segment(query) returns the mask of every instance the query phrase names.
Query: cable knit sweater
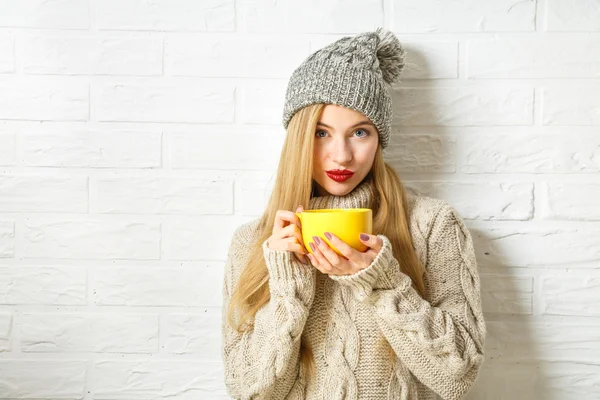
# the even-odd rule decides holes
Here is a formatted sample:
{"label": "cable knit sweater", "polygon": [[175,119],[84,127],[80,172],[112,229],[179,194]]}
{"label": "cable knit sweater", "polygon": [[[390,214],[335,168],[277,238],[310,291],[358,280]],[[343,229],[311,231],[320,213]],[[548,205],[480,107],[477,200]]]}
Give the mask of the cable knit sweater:
{"label": "cable knit sweater", "polygon": [[[444,201],[408,193],[408,220],[415,251],[425,267],[424,279],[428,296],[424,300],[411,285],[411,279],[401,272],[387,236],[378,235],[385,244],[371,265],[358,273],[346,276],[325,275],[310,265],[301,264],[290,252],[271,250],[263,243],[263,253],[269,273],[270,301],[256,313],[253,331],[239,334],[227,324],[227,307],[241,271],[247,261],[247,250],[255,238],[258,219],[240,226],[233,235],[225,268],[223,291],[223,330],[222,353],[225,369],[225,382],[229,394],[237,399],[384,399],[423,400],[435,399],[437,394],[443,399],[461,399],[472,386],[484,359],[483,350],[486,328],[482,313],[479,279],[471,236],[456,210]],[[307,209],[369,207],[371,199],[367,181],[363,182],[348,195],[313,197]],[[299,353],[301,338],[312,346],[316,365],[316,376],[308,376],[300,366]]]}

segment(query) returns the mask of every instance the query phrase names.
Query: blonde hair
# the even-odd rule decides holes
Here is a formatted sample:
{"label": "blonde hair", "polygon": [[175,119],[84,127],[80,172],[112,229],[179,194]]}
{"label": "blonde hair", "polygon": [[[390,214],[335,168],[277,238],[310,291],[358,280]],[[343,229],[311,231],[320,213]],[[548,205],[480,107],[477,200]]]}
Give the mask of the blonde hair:
{"label": "blonde hair", "polygon": [[[253,329],[253,320],[257,311],[270,301],[269,275],[262,252],[261,244],[271,235],[276,213],[280,209],[294,211],[299,204],[308,205],[311,197],[313,182],[313,149],[316,125],[326,104],[312,104],[298,111],[291,120],[281,154],[275,183],[268,203],[258,225],[258,233],[255,241],[251,247],[249,261],[242,271],[229,303],[228,316],[228,323],[240,333]],[[384,162],[382,148],[378,146],[372,168],[366,179],[371,181],[374,192],[372,208],[373,212],[373,232],[387,236],[392,244],[393,254],[400,264],[401,271],[410,277],[416,290],[424,297],[425,291],[423,276],[424,269],[413,248],[407,217],[407,201],[405,189],[394,169]],[[314,360],[312,349],[302,340],[300,349],[301,363],[307,373],[314,373]],[[239,315],[239,321],[234,321],[234,314]],[[288,185],[293,180],[296,184]]]}

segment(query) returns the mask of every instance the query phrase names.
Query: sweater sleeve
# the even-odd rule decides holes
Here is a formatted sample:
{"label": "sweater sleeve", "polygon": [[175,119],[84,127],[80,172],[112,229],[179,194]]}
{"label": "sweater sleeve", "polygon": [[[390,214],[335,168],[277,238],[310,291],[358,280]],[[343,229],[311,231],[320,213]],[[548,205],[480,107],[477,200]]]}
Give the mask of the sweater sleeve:
{"label": "sweater sleeve", "polygon": [[246,332],[240,333],[228,324],[227,313],[230,299],[237,282],[236,277],[243,266],[241,260],[250,243],[244,243],[237,231],[233,238],[226,263],[223,287],[222,330],[222,354],[225,371],[225,383],[229,395],[237,399],[284,399],[291,390],[302,390],[293,386],[302,384],[299,378],[299,352],[301,336],[314,296],[316,275],[314,269],[306,266],[295,260],[290,252],[269,249],[265,242],[262,246],[264,256],[269,273],[270,300],[255,315],[253,328]]}
{"label": "sweater sleeve", "polygon": [[413,286],[411,278],[401,272],[398,261],[394,257],[389,239],[382,235],[378,235],[383,240],[384,246],[371,265],[358,273],[347,276],[330,276],[338,283],[349,286],[358,300],[373,306],[380,329],[403,364],[422,382],[446,400],[461,399],[473,385],[484,359],[483,349],[486,332],[486,327],[483,317],[480,294],[480,285],[472,239],[468,230],[454,208],[445,203],[434,218],[429,231],[425,279],[429,301],[422,298]]}

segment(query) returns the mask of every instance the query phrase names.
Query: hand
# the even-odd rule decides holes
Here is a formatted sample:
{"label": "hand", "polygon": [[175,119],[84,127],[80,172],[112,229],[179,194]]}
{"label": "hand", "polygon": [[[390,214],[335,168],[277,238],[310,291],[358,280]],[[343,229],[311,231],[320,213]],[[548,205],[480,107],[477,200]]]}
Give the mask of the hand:
{"label": "hand", "polygon": [[369,247],[365,252],[360,252],[349,245],[333,234],[326,232],[324,234],[327,238],[340,252],[343,256],[338,255],[325,241],[317,237],[313,237],[314,242],[310,242],[311,248],[314,254],[307,254],[313,266],[323,273],[330,275],[350,275],[355,273],[370,266],[383,246],[383,242],[378,236],[374,235],[361,234],[360,241]]}
{"label": "hand", "polygon": [[[289,251],[293,253],[298,260],[304,264],[308,264],[306,257],[307,251],[303,244],[301,228],[301,222],[297,215],[293,212],[285,210],[278,210],[276,213],[272,234],[267,240],[267,247],[274,250]],[[303,208],[300,204],[295,212],[302,212]]]}

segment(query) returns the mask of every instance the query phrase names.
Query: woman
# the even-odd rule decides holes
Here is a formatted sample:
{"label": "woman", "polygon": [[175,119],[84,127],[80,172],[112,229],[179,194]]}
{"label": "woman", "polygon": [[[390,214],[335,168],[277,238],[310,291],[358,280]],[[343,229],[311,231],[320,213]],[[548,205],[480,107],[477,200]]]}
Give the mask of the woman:
{"label": "woman", "polygon": [[[436,393],[444,399],[460,399],[472,387],[484,359],[483,349],[486,330],[481,308],[479,280],[471,236],[455,209],[443,201],[406,192],[395,171],[384,162],[382,150],[389,144],[392,111],[388,85],[398,80],[404,65],[404,51],[395,35],[382,29],[344,38],[312,54],[293,73],[287,89],[283,121],[287,133],[272,194],[262,218],[240,226],[233,235],[225,269],[223,292],[223,356],[228,394],[241,399],[434,399]],[[330,208],[373,208],[375,235],[360,235],[368,250],[362,253],[355,250],[327,231],[323,233],[344,255],[339,257],[323,240],[313,237],[314,255],[307,252],[301,239],[301,224],[294,211],[303,211],[301,204],[309,209]]]}

